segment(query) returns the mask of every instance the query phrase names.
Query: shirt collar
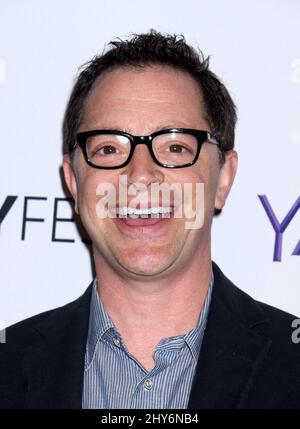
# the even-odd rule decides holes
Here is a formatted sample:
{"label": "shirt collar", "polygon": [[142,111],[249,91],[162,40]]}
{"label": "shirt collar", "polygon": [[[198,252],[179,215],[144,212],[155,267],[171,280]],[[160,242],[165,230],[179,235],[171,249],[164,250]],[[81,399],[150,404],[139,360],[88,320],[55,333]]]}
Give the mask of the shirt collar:
{"label": "shirt collar", "polygon": [[[109,336],[113,337],[115,336],[120,337],[118,332],[99,298],[99,295],[97,289],[97,279],[94,279],[93,288],[91,297],[90,314],[88,335],[87,342],[85,367],[88,367],[92,361],[95,353],[97,344],[105,334],[110,330],[112,331]],[[196,327],[183,336],[182,338],[188,346],[194,359],[197,360],[199,356],[208,314],[214,280],[212,272],[210,283],[203,306],[200,313]]]}
{"label": "shirt collar", "polygon": [[113,323],[105,309],[99,297],[97,289],[97,281],[96,277],[93,283],[93,288],[91,298],[90,310],[89,327],[87,343],[86,356],[86,366],[89,366],[93,358],[96,348],[98,342],[107,331],[111,329],[117,331]]}
{"label": "shirt collar", "polygon": [[203,337],[206,325],[211,299],[212,292],[214,281],[214,277],[212,273],[209,287],[200,313],[196,327],[191,330],[183,337],[188,346],[192,354],[194,359],[197,361],[200,353],[202,342]]}

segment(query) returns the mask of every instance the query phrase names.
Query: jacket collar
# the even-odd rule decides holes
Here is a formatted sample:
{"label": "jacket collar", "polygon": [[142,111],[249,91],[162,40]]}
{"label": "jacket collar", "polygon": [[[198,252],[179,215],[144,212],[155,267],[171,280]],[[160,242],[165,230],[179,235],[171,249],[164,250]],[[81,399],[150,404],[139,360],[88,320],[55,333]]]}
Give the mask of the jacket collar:
{"label": "jacket collar", "polygon": [[30,347],[25,353],[23,364],[26,387],[27,408],[63,408],[81,408],[84,368],[84,361],[89,318],[90,301],[93,283],[92,282],[83,295],[75,301],[51,312],[50,316],[36,327],[40,340]]}
{"label": "jacket collar", "polygon": [[196,369],[188,406],[189,409],[213,408],[243,408],[247,399],[247,394],[252,381],[266,356],[271,345],[271,340],[256,331],[257,326],[263,333],[264,327],[268,322],[262,309],[252,298],[237,288],[226,278],[217,265],[213,262],[213,268],[215,280],[215,286],[213,290],[211,306],[200,355]]}
{"label": "jacket collar", "polygon": [[[215,263],[213,263],[214,285],[206,328],[193,382],[188,408],[192,409],[207,408],[242,408],[247,398],[247,393],[253,379],[269,349],[271,341],[256,330],[257,326],[263,333],[263,325],[268,322],[262,310],[254,300],[234,286],[224,275]],[[85,293],[75,301],[50,313],[49,317],[36,327],[40,339],[27,349],[24,356],[23,366],[27,404],[28,408],[81,408],[86,344],[88,332],[90,305],[93,282]]]}

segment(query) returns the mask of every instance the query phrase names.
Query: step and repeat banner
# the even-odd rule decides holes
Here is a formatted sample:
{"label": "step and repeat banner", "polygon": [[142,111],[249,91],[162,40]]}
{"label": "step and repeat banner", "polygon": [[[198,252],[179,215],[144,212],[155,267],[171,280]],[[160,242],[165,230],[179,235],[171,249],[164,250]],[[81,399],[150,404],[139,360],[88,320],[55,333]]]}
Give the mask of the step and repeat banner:
{"label": "step and repeat banner", "polygon": [[93,277],[89,247],[75,226],[71,206],[63,189],[61,169],[62,155],[61,126],[66,103],[79,66],[98,54],[110,40],[153,28],[163,32],[184,34],[188,43],[201,49],[205,56],[209,55],[211,68],[226,84],[238,108],[238,122],[236,134],[236,149],[239,155],[239,171],[223,213],[214,219],[212,231],[212,255],[223,271],[237,286],[257,299],[300,316],[300,16],[300,2],[295,0],[233,1],[172,0],[126,1],[87,0],[83,1],[59,0],[0,0],[0,167],[0,324],[6,326],[38,313],[64,304],[78,297],[86,288]]}

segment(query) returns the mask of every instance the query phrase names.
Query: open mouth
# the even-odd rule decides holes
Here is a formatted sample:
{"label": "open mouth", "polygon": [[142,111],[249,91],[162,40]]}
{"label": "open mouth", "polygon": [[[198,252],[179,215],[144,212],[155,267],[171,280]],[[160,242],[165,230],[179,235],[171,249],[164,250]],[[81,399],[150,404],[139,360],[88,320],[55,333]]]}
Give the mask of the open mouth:
{"label": "open mouth", "polygon": [[153,233],[168,223],[173,216],[174,208],[172,207],[157,206],[157,207],[142,208],[122,207],[116,208],[116,221],[122,226],[129,231],[133,231],[145,233]]}
{"label": "open mouth", "polygon": [[155,218],[153,219],[162,218],[170,218],[174,210],[172,207],[161,207],[157,206],[159,207],[143,208],[142,209],[127,207],[121,207],[116,209],[116,214],[118,218],[124,219],[129,218],[136,219],[140,218],[144,219]]}

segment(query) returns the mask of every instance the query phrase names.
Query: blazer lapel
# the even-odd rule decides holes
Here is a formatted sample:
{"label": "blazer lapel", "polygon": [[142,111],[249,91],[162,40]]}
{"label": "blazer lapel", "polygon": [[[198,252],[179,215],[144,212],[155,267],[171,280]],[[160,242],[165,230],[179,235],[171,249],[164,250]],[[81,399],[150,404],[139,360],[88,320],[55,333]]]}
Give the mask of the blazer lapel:
{"label": "blazer lapel", "polygon": [[[213,408],[244,408],[247,403],[247,395],[255,375],[262,365],[271,345],[271,340],[261,333],[267,321],[261,308],[248,296],[234,286],[213,262],[214,286],[208,320],[196,369],[188,405],[188,409]],[[40,339],[26,350],[23,363],[24,384],[28,408],[81,408],[84,368],[84,361],[89,319],[90,302],[92,283],[81,298],[51,313],[49,318],[37,327]],[[259,325],[260,333],[255,331]]]}
{"label": "blazer lapel", "polygon": [[92,283],[82,297],[72,303],[53,312],[47,320],[37,327],[42,339],[36,343],[26,351],[23,363],[26,392],[26,399],[28,408],[81,408],[83,382],[85,350],[88,330],[90,299],[92,288]]}
{"label": "blazer lapel", "polygon": [[248,390],[256,373],[268,352],[272,341],[255,332],[255,328],[268,322],[261,308],[247,295],[234,286],[223,274],[214,262],[213,264],[214,278],[214,285],[210,309],[200,354],[195,373],[188,406],[189,409],[210,408],[242,408],[246,406]]}

